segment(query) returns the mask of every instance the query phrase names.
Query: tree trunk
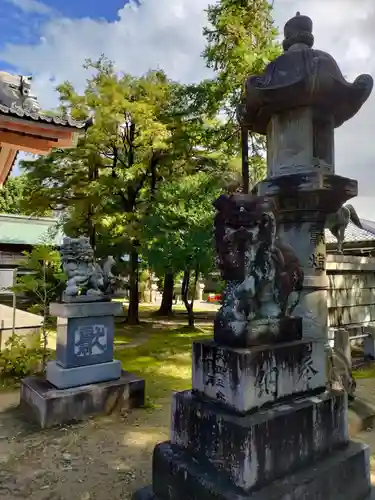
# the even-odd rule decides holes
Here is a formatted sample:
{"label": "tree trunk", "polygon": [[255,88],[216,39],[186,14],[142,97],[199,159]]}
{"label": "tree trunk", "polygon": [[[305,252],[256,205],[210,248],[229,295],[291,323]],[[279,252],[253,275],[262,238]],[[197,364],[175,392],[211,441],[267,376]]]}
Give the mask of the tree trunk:
{"label": "tree trunk", "polygon": [[130,268],[129,291],[129,307],[128,311],[127,322],[132,325],[139,324],[139,292],[138,288],[139,272],[139,257],[138,252],[137,245],[133,245],[130,255]]}
{"label": "tree trunk", "polygon": [[193,291],[193,295],[191,300],[189,303],[189,296],[188,298],[189,291],[190,277],[191,273],[189,267],[186,267],[184,273],[181,290],[182,294],[182,299],[186,308],[188,316],[188,323],[189,327],[195,327],[195,317],[193,309],[196,290],[197,283],[199,276],[199,267],[197,266],[195,270],[195,275]]}
{"label": "tree trunk", "polygon": [[43,310],[42,333],[42,372],[44,372],[46,368],[47,362],[47,357],[48,335],[46,325],[48,314],[48,298],[46,278],[47,275],[46,270],[46,260],[43,263],[43,292],[44,290],[43,299]]}
{"label": "tree trunk", "polygon": [[162,316],[168,316],[172,314],[173,297],[174,291],[174,275],[170,272],[166,272],[164,278],[164,284],[162,298],[161,306],[157,312],[157,315]]}
{"label": "tree trunk", "polygon": [[90,244],[94,251],[95,251],[96,247],[96,228],[94,223],[93,222],[93,212],[91,208],[90,207],[90,211],[88,215],[89,223],[88,222],[89,230],[88,228],[89,238]]}
{"label": "tree trunk", "polygon": [[[88,227],[88,233],[90,244],[95,252],[96,246],[96,226],[94,220],[96,206],[92,203],[89,203],[88,211],[87,215]],[[88,179],[89,177],[89,183],[96,181],[99,177],[99,170],[94,157],[89,165]]]}
{"label": "tree trunk", "polygon": [[249,168],[248,161],[249,149],[248,144],[249,136],[248,138],[249,133],[246,126],[242,125],[241,129],[242,161],[242,191],[245,195],[249,192]]}

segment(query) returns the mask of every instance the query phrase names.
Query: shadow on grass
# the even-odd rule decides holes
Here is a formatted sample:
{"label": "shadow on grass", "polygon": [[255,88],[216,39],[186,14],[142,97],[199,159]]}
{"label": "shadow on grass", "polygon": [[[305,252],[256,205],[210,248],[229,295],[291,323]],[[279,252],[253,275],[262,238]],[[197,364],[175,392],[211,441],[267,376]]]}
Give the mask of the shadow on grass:
{"label": "shadow on grass", "polygon": [[144,344],[124,350],[116,350],[115,357],[121,361],[124,370],[129,371],[145,379],[146,383],[146,392],[149,402],[153,403],[170,396],[171,392],[185,390],[191,388],[191,357],[192,343],[196,340],[203,340],[212,336],[211,328],[196,330],[181,328],[170,330],[161,329],[153,332]]}
{"label": "shadow on grass", "polygon": [[[121,361],[124,370],[134,373],[146,380],[146,399],[145,410],[154,410],[164,404],[170,402],[172,392],[186,390],[191,388],[191,357],[192,343],[197,340],[203,340],[212,336],[212,330],[208,328],[197,331],[185,328],[176,328],[167,330],[159,329],[152,332],[149,338],[144,344],[126,349],[118,349],[115,353],[115,358]],[[35,424],[28,422],[18,408],[13,406],[7,410],[1,412],[1,424],[7,426],[9,424],[18,429],[17,436],[25,436],[40,433],[44,434],[51,431],[42,431]],[[64,425],[66,429],[79,427],[84,424]]]}
{"label": "shadow on grass", "polygon": [[[142,325],[138,327],[131,327],[131,335],[126,327],[116,327],[116,337],[115,342],[130,342],[139,337],[143,336],[144,342],[139,345],[130,346],[125,349],[115,349],[115,358],[121,361],[124,370],[134,373],[144,379],[146,383],[146,400],[145,409],[151,410],[171,401],[171,392],[191,389],[191,359],[192,343],[197,340],[201,340],[212,337],[212,327],[206,327],[198,329],[183,327],[176,328],[172,323],[162,329],[160,323]],[[26,421],[24,415],[20,413],[19,409],[14,405],[1,413],[1,425],[6,423],[6,427],[11,424],[17,429],[17,435],[28,435],[48,431],[42,431],[35,425]],[[15,389],[14,385],[8,385],[2,389],[5,393]],[[75,429],[80,424],[73,424]]]}
{"label": "shadow on grass", "polygon": [[353,377],[357,380],[364,379],[375,378],[375,366],[374,361],[372,361],[366,364],[365,364],[357,369],[353,370]]}
{"label": "shadow on grass", "polygon": [[[159,309],[159,306],[149,305],[150,306],[143,305],[139,305],[139,317],[141,321],[145,319],[156,321],[164,319],[174,321],[186,321],[186,323],[188,319],[187,312],[185,306],[177,305],[179,306],[174,306],[171,314],[167,316],[160,316],[156,313]],[[215,309],[208,309],[203,305],[199,306],[195,306],[194,311],[195,318],[197,322],[213,321],[214,318],[217,312]],[[123,314],[117,317],[122,321],[126,318],[128,309],[127,305],[124,305],[123,310]]]}

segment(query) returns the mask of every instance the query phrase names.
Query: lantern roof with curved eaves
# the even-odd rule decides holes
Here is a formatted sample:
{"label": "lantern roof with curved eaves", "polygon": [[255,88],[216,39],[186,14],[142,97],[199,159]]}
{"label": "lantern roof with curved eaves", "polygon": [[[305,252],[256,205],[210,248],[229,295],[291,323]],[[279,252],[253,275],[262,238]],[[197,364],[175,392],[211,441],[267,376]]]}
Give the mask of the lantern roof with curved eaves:
{"label": "lantern roof with curved eaves", "polygon": [[324,51],[313,49],[314,40],[312,19],[299,13],[287,22],[284,29],[283,53],[267,66],[263,74],[249,77],[245,87],[245,103],[240,109],[240,119],[251,131],[266,134],[269,121],[273,115],[300,107],[311,107],[328,116],[332,117],[334,127],[338,127],[355,115],[370,96],[373,86],[373,80],[370,75],[364,74],[357,77],[353,83],[348,82],[344,77],[338,65],[332,56]]}

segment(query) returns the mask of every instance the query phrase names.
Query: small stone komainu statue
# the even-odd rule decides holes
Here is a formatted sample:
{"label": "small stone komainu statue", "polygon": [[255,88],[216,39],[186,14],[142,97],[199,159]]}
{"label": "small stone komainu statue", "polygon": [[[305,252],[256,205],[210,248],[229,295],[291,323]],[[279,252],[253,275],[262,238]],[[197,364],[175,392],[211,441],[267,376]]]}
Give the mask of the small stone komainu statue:
{"label": "small stone komainu statue", "polygon": [[63,301],[85,301],[104,300],[109,297],[114,283],[116,279],[112,272],[112,268],[115,263],[114,257],[110,256],[105,260],[102,267],[95,261],[93,250],[87,237],[80,237],[78,238],[64,238],[60,251],[63,270],[67,276],[66,288],[63,295]]}

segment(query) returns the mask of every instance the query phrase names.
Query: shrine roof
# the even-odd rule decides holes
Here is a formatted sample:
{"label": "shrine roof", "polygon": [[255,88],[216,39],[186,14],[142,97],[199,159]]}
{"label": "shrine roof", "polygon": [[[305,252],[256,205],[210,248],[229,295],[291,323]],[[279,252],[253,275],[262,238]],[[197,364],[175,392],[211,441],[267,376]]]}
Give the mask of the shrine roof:
{"label": "shrine roof", "polygon": [[28,76],[14,75],[4,71],[0,71],[0,115],[7,115],[15,118],[52,125],[80,129],[84,129],[88,127],[92,124],[92,119],[80,121],[73,119],[70,115],[60,116],[52,116],[45,113],[41,108],[36,96],[31,93],[31,85],[32,77]]}
{"label": "shrine roof", "polygon": [[[367,226],[366,222],[372,222],[360,219],[363,226],[363,229],[359,228],[351,222],[348,225],[345,232],[345,238],[344,243],[368,242],[373,241],[375,245],[375,223],[372,221],[373,227],[373,231],[369,230],[369,227],[365,227]],[[325,234],[326,244],[336,244],[337,240],[327,228]]]}
{"label": "shrine roof", "polygon": [[25,215],[0,214],[0,244],[33,246],[47,242],[46,240],[57,246],[60,245],[63,237],[61,230],[56,230],[58,218],[23,216]]}
{"label": "shrine roof", "polygon": [[80,121],[76,120],[69,116],[65,117],[45,115],[42,111],[30,111],[26,110],[19,106],[13,105],[10,107],[0,103],[0,115],[8,115],[17,118],[25,119],[31,121],[54,125],[67,127],[79,129],[85,129],[91,124],[91,120],[85,121]]}

